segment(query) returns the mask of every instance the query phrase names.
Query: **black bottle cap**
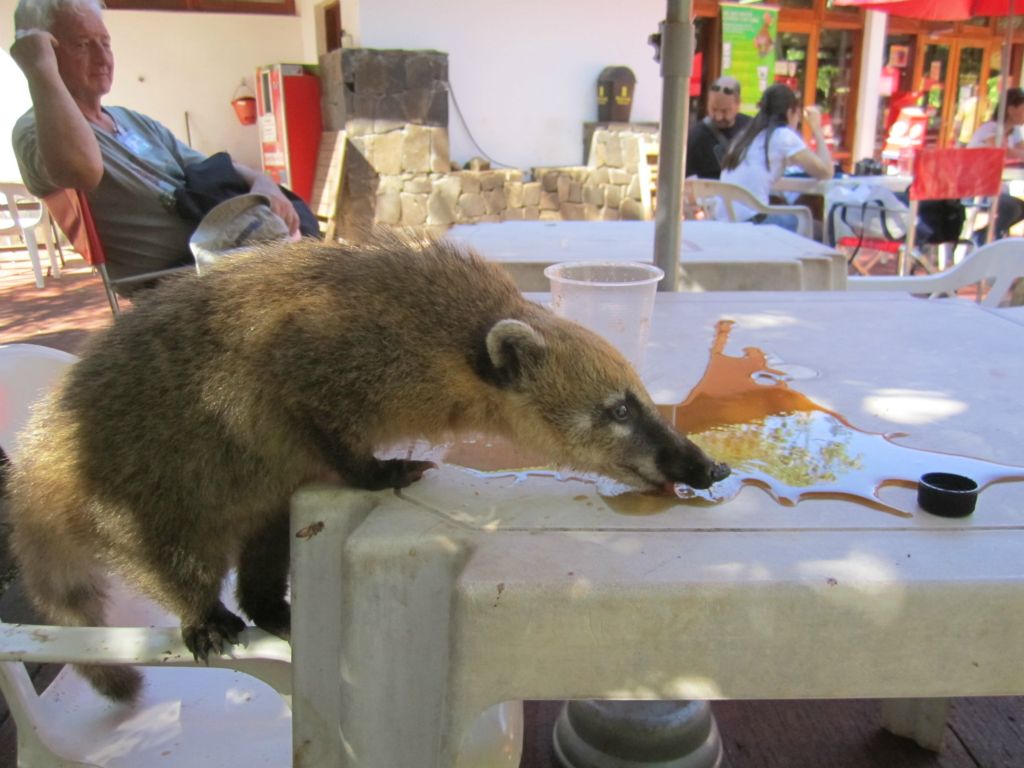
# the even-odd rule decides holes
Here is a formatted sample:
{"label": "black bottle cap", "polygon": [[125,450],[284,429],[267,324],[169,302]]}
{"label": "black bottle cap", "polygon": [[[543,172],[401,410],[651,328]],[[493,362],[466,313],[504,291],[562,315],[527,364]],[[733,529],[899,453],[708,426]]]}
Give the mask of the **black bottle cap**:
{"label": "black bottle cap", "polygon": [[921,508],[930,513],[945,517],[964,517],[970,515],[975,509],[978,492],[978,484],[970,478],[962,475],[942,472],[933,472],[922,475],[918,484],[918,503]]}

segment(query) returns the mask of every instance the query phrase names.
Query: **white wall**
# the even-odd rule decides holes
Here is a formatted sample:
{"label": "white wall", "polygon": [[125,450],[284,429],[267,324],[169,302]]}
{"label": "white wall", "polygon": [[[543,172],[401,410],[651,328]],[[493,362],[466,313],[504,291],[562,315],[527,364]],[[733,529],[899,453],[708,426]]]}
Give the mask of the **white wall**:
{"label": "white wall", "polygon": [[4,48],[0,52],[0,181],[18,181],[19,174],[10,145],[10,135],[17,118],[32,106],[27,85],[18,67]]}
{"label": "white wall", "polygon": [[205,154],[224,149],[241,162],[259,166],[257,126],[243,126],[236,120],[230,102],[243,77],[252,89],[254,68],[259,65],[281,61],[302,61],[300,19],[292,17],[126,11],[106,11],[105,18],[113,40],[116,62],[114,87],[106,102],[129,106],[156,118],[182,139],[186,138],[186,111],[191,129],[191,144]]}
{"label": "white wall", "polygon": [[[114,86],[105,103],[130,107],[158,119],[182,139],[186,139],[185,112],[189,114],[192,145],[206,154],[225,149],[240,161],[259,168],[259,150],[256,126],[239,125],[229,102],[244,77],[252,88],[254,69],[259,65],[280,62],[316,63],[316,47],[312,20],[313,0],[297,0],[298,16],[288,16],[109,10],[103,15],[113,41],[115,60]],[[6,102],[8,93],[22,93],[24,79],[8,59],[0,62],[0,102]],[[0,46],[6,51],[13,42],[13,13],[16,0],[0,0]],[[0,174],[10,161],[10,128],[6,125],[7,114],[14,111],[5,105],[0,115]]]}
{"label": "white wall", "polygon": [[[638,77],[631,118],[635,121],[659,121],[662,80],[647,39],[665,16],[666,0],[433,0],[424,3],[407,0],[342,0],[343,27],[353,34],[357,46],[376,48],[428,48],[448,52],[450,82],[473,136],[492,158],[517,167],[579,164],[582,159],[582,122],[597,119],[596,79],[606,65],[628,65]],[[449,116],[452,159],[462,162],[477,154],[453,107]]]}

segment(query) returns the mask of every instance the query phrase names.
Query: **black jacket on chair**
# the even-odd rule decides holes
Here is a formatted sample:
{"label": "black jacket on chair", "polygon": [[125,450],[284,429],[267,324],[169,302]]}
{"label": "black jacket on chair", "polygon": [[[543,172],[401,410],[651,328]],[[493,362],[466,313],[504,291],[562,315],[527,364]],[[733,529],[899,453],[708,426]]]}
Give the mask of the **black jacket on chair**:
{"label": "black jacket on chair", "polygon": [[[185,168],[185,185],[175,190],[176,205],[179,215],[186,220],[198,223],[206,213],[220,203],[237,195],[250,193],[250,187],[236,170],[228,153],[218,152],[201,162]],[[320,237],[319,223],[307,204],[291,190],[281,186],[281,190],[296,208],[300,221],[300,232],[303,236]]]}

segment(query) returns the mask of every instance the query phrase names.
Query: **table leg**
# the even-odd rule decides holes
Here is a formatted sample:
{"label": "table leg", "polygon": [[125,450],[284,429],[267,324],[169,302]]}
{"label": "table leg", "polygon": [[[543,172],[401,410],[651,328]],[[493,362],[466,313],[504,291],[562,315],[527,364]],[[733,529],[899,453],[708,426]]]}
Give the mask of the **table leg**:
{"label": "table leg", "polygon": [[578,700],[567,702],[556,723],[554,734],[554,750],[565,768],[640,768],[651,765],[669,765],[690,768],[718,768],[723,762],[723,746],[709,703],[705,701],[622,701]]}
{"label": "table leg", "polygon": [[37,288],[43,288],[45,284],[44,277],[38,251],[38,246],[34,231],[30,228],[22,230],[22,236],[29,254]]}
{"label": "table leg", "polygon": [[293,743],[295,768],[376,768],[387,767],[448,768],[454,764],[464,728],[452,723],[448,695],[451,618],[454,585],[466,552],[448,537],[393,527],[394,535],[361,534],[379,522],[371,515],[383,495],[326,487],[297,496],[292,508],[292,551]]}
{"label": "table leg", "polygon": [[952,701],[947,698],[918,698],[916,699],[890,699],[882,701],[882,724],[885,729],[896,735],[912,739],[921,747],[937,752],[941,750],[947,719]]}

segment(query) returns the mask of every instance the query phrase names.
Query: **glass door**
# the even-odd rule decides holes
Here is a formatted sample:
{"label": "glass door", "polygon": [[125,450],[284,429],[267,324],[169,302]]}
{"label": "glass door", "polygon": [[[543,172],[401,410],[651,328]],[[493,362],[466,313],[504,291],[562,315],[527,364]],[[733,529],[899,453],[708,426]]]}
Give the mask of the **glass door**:
{"label": "glass door", "polygon": [[806,89],[808,71],[808,51],[810,47],[810,35],[799,32],[781,32],[777,34],[776,45],[776,68],[774,82],[788,84],[802,99]]}
{"label": "glass door", "polygon": [[985,82],[985,48],[966,45],[960,48],[957,60],[957,71],[955,75],[955,98],[954,117],[949,134],[944,142],[945,146],[962,146],[967,144],[977,126],[986,120],[990,102]]}
{"label": "glass door", "polygon": [[932,43],[925,48],[921,90],[924,96],[924,102],[927,118],[925,146],[939,146],[943,137],[944,117],[948,109],[948,97],[946,91],[946,80],[950,63],[951,45],[944,43],[938,44]]}
{"label": "glass door", "polygon": [[825,136],[836,159],[848,159],[853,129],[852,118],[852,103],[856,80],[855,63],[858,38],[856,32],[850,30],[826,29],[821,31],[819,38],[815,102],[821,107]]}

